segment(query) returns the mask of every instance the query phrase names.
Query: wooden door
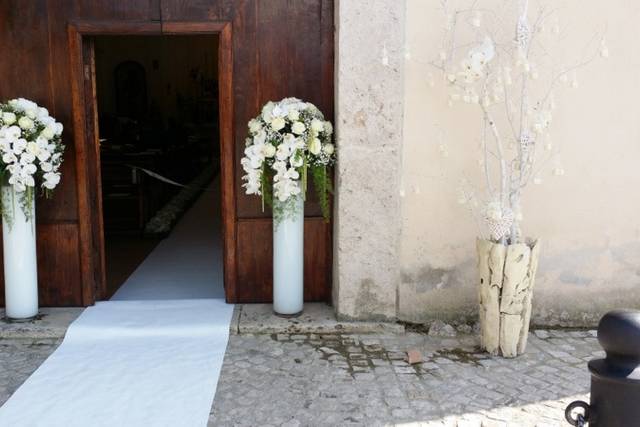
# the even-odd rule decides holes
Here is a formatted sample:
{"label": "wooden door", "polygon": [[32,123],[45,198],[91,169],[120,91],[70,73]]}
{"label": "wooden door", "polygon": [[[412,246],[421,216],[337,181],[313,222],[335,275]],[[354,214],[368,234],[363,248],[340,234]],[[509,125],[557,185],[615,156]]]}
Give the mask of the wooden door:
{"label": "wooden door", "polygon": [[[271,221],[269,212],[262,212],[259,200],[242,192],[240,163],[248,120],[257,115],[264,102],[295,96],[317,104],[329,120],[333,120],[333,55],[334,39],[333,18],[334,0],[129,0],[125,1],[101,0],[30,1],[0,0],[0,48],[17,53],[0,60],[0,75],[4,77],[0,90],[0,99],[27,97],[48,108],[65,126],[63,141],[67,147],[62,172],[62,182],[51,200],[38,199],[38,241],[40,296],[43,305],[89,305],[100,295],[104,272],[101,250],[100,219],[94,215],[100,207],[95,139],[90,126],[95,126],[91,103],[93,87],[84,79],[87,64],[91,83],[91,36],[101,34],[174,34],[218,31],[229,47],[220,63],[221,73],[229,76],[219,105],[225,110],[224,130],[228,135],[224,193],[225,219],[225,286],[229,302],[269,302],[271,298]],[[331,225],[323,222],[316,204],[311,200],[305,208],[305,296],[308,301],[327,301],[331,293]]]}

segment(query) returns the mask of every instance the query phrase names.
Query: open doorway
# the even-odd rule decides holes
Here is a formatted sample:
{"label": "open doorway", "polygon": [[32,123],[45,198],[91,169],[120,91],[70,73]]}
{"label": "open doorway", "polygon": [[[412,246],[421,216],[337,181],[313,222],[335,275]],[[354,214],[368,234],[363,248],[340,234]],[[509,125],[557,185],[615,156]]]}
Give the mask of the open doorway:
{"label": "open doorway", "polygon": [[99,155],[105,270],[104,299],[159,299],[224,298],[220,174],[220,143],[218,65],[218,35],[179,36],[96,36],[93,41],[95,64],[95,83],[98,124]]}

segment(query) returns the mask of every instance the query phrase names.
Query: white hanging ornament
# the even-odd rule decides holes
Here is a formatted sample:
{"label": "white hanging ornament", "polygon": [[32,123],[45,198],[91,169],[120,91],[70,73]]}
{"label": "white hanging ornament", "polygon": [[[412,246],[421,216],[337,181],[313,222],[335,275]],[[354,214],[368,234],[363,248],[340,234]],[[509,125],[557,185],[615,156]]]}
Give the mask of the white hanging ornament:
{"label": "white hanging ornament", "polygon": [[476,12],[472,20],[472,25],[477,28],[478,28],[481,26],[481,22],[482,16],[480,12]]}
{"label": "white hanging ornament", "polygon": [[382,55],[382,59],[381,61],[383,66],[389,66],[389,57],[387,49],[386,44],[384,45],[383,46]]}
{"label": "white hanging ornament", "polygon": [[574,88],[574,89],[579,87],[579,83],[577,79],[577,73],[574,72],[573,78],[571,83],[571,87]]}
{"label": "white hanging ornament", "polygon": [[606,40],[603,38],[601,42],[601,45],[600,54],[602,58],[608,58],[609,56],[609,50],[606,43]]}
{"label": "white hanging ornament", "polygon": [[452,15],[447,15],[445,19],[445,22],[443,26],[445,30],[449,31],[453,29],[453,23],[454,19]]}
{"label": "white hanging ornament", "polygon": [[446,158],[450,155],[449,154],[447,147],[444,143],[440,143],[438,148],[440,153],[442,156],[442,157]]}
{"label": "white hanging ornament", "polygon": [[539,78],[539,74],[537,70],[534,68],[533,68],[530,73],[531,77],[533,80],[537,80]]}
{"label": "white hanging ornament", "polygon": [[555,35],[559,35],[561,31],[558,17],[555,17],[555,21],[551,27],[551,32]]}
{"label": "white hanging ornament", "polygon": [[433,74],[429,73],[427,76],[427,84],[431,87],[433,88],[435,86],[435,82]]}

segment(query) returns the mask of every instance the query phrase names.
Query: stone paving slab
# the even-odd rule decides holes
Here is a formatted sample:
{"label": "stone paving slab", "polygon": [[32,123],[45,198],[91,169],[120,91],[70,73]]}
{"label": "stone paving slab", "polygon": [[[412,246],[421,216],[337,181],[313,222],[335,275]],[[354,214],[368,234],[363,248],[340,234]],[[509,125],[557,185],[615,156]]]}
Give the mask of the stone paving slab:
{"label": "stone paving slab", "polygon": [[300,333],[335,334],[340,333],[344,334],[357,333],[404,333],[404,327],[396,323],[374,322],[363,322],[341,321],[336,319],[333,307],[323,303],[309,303],[304,305],[304,311],[299,317],[285,318],[275,315],[271,304],[247,304],[236,307],[239,312],[237,334],[262,334],[285,333],[293,334]]}
{"label": "stone paving slab", "polygon": [[7,321],[5,317],[5,310],[0,308],[0,339],[59,339],[63,338],[69,325],[77,318],[84,309],[76,307],[66,308],[49,308],[45,307],[39,309],[39,315],[33,320],[15,323]]}

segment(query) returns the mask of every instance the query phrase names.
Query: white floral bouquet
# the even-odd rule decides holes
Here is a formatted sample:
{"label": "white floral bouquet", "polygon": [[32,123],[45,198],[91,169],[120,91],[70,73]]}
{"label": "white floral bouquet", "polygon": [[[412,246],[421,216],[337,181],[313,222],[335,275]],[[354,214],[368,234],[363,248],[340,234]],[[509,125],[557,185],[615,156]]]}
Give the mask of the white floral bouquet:
{"label": "white floral bouquet", "polygon": [[311,173],[325,220],[329,218],[329,193],[331,193],[331,180],[326,168],[334,165],[336,158],[335,148],[332,142],[333,126],[323,115],[315,105],[295,98],[286,98],[279,102],[268,102],[262,109],[261,114],[248,123],[249,135],[246,141],[245,156],[240,160],[245,173],[243,186],[248,194],[261,195],[263,202],[272,206],[276,223],[286,215],[295,212],[295,200],[306,195],[308,170]]}
{"label": "white floral bouquet", "polygon": [[20,197],[20,201],[26,216],[30,212],[27,208],[33,201],[38,182],[47,197],[60,181],[60,174],[59,169],[63,159],[64,146],[61,142],[61,136],[63,129],[63,125],[50,116],[48,110],[27,99],[17,98],[0,105],[0,177],[2,185],[9,185]]}

